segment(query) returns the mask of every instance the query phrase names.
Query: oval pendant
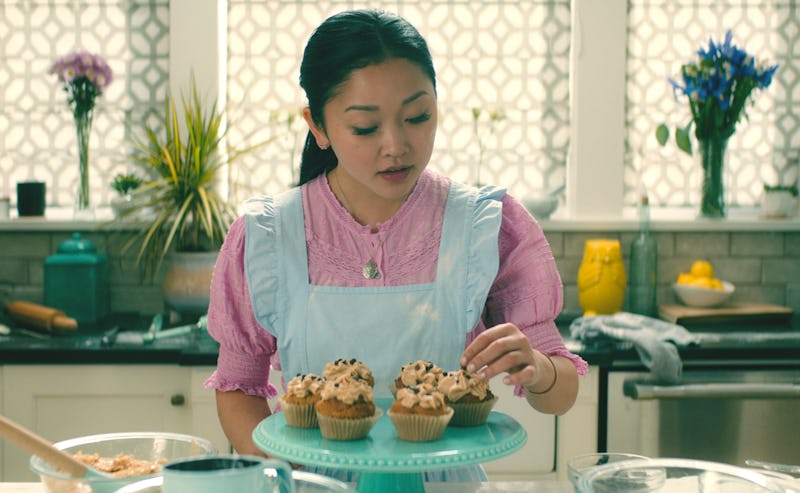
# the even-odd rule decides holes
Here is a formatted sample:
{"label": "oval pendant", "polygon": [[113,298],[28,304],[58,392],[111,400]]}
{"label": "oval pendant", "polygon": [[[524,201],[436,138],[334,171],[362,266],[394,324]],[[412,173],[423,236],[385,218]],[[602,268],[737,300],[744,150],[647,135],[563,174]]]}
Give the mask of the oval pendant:
{"label": "oval pendant", "polygon": [[367,279],[380,279],[381,277],[377,264],[374,260],[371,259],[365,263],[362,268],[362,275]]}

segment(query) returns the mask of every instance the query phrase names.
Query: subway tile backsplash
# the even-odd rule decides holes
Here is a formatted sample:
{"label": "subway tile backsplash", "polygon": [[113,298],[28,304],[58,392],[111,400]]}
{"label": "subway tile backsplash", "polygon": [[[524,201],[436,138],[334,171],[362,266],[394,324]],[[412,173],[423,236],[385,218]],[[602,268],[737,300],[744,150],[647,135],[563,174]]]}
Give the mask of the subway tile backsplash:
{"label": "subway tile backsplash", "polygon": [[[680,272],[687,272],[695,260],[703,258],[712,262],[717,277],[734,283],[737,288],[731,301],[771,303],[791,307],[796,313],[800,313],[800,232],[677,232],[659,231],[653,233],[659,245],[658,285],[658,303],[678,303],[670,287]],[[628,255],[631,243],[636,236],[635,232],[616,232],[612,231],[591,233],[566,231],[547,233],[561,275],[565,290],[564,311],[568,313],[580,313],[576,282],[586,240],[590,238],[611,238],[620,240],[627,270]]]}
{"label": "subway tile backsplash", "polygon": [[[737,286],[732,301],[764,302],[788,306],[800,313],[800,232],[681,232],[656,231],[655,236],[659,244],[658,297],[660,303],[676,303],[670,286],[681,271],[688,271],[693,261],[700,258],[708,259],[714,265],[717,277],[733,282]],[[62,232],[4,232],[0,233],[0,299],[24,299],[41,303],[43,299],[44,261],[70,233]],[[99,251],[109,254],[111,273],[111,307],[114,312],[156,313],[163,310],[161,283],[163,274],[152,279],[142,279],[135,262],[135,251],[121,255],[118,246],[122,243],[118,233],[86,232],[81,235],[96,244]],[[628,253],[636,232],[546,231],[564,284],[565,296],[564,312],[573,314],[580,313],[576,282],[586,240],[592,238],[613,238],[620,239],[627,269]]]}

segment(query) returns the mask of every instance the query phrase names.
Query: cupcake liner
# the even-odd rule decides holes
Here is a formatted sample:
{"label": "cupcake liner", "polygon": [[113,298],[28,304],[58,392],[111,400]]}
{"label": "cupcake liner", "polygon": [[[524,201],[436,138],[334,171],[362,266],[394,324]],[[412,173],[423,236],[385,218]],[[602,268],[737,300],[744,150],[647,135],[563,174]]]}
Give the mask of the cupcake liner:
{"label": "cupcake liner", "polygon": [[382,410],[376,407],[374,415],[370,417],[349,419],[345,418],[337,418],[326,416],[320,413],[316,413],[322,438],[333,440],[356,440],[365,438],[382,414]]}
{"label": "cupcake liner", "polygon": [[475,403],[454,403],[448,402],[448,405],[453,408],[454,414],[449,424],[452,426],[467,427],[480,425],[486,422],[491,411],[498,399],[495,395],[493,398],[486,401]]}
{"label": "cupcake liner", "polygon": [[453,408],[448,408],[448,412],[440,416],[433,416],[414,414],[393,413],[391,410],[386,413],[395,426],[398,436],[401,440],[412,441],[431,441],[439,439],[444,432],[454,413]]}
{"label": "cupcake liner", "polygon": [[286,402],[282,396],[279,400],[281,408],[287,425],[295,427],[306,428],[314,428],[318,427],[318,422],[314,404],[295,404]]}

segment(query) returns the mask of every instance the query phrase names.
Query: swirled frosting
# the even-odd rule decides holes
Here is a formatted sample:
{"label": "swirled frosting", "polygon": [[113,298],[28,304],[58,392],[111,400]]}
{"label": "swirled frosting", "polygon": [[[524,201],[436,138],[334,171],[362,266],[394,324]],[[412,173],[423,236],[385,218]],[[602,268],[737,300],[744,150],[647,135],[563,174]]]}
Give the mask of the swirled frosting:
{"label": "swirled frosting", "polygon": [[418,360],[401,367],[399,378],[404,386],[414,386],[423,383],[435,386],[444,372],[441,368],[429,361]]}
{"label": "swirled frosting", "polygon": [[435,410],[444,409],[446,406],[444,395],[432,385],[428,384],[422,384],[418,386],[408,387],[398,390],[396,400],[405,407],[410,409],[418,405],[423,408]]}
{"label": "swirled frosting", "polygon": [[373,398],[373,388],[363,380],[356,379],[349,375],[345,375],[339,377],[334,380],[327,379],[324,384],[320,392],[320,396],[324,400],[336,399],[347,404],[353,404],[360,401],[372,402]]}
{"label": "swirled frosting", "polygon": [[478,378],[475,374],[462,370],[457,370],[444,373],[438,384],[438,390],[442,392],[450,401],[454,402],[469,394],[474,394],[479,400],[484,400],[489,392],[489,385],[488,381]]}
{"label": "swirled frosting", "polygon": [[299,374],[292,378],[287,385],[287,394],[291,395],[298,398],[303,398],[318,394],[324,383],[324,379],[321,377],[312,373],[307,374]]}
{"label": "swirled frosting", "polygon": [[338,359],[325,365],[322,375],[326,380],[335,380],[342,376],[350,376],[356,379],[369,382],[374,381],[370,368],[357,359],[353,358],[348,360],[342,359]]}

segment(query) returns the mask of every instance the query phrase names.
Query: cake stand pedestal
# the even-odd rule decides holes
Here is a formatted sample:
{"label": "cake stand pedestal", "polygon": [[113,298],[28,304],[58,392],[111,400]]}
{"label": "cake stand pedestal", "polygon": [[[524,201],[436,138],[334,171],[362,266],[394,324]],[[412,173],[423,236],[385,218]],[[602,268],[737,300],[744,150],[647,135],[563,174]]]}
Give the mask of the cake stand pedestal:
{"label": "cake stand pedestal", "polygon": [[[324,439],[318,429],[305,429],[288,426],[281,412],[264,419],[253,432],[253,440],[260,449],[269,454],[297,464],[355,471],[359,472],[357,488],[360,493],[424,493],[423,472],[437,469],[454,468],[479,464],[506,456],[520,449],[527,440],[527,433],[514,418],[499,412],[492,412],[484,425],[472,427],[448,427],[440,440],[428,442],[413,442],[400,440],[391,421],[385,413],[363,440],[339,441]],[[391,399],[377,399],[376,405],[385,410],[391,405]]]}

